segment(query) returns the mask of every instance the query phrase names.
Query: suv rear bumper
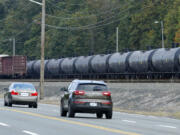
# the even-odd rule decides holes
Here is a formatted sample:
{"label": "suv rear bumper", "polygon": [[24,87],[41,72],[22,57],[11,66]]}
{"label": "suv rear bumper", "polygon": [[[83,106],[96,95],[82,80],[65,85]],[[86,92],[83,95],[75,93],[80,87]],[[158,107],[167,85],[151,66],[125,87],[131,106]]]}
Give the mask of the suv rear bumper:
{"label": "suv rear bumper", "polygon": [[85,113],[92,113],[103,112],[107,112],[112,111],[112,106],[114,105],[110,104],[106,105],[99,103],[97,103],[97,106],[90,106],[90,103],[78,104],[73,103],[71,106],[74,111],[74,112]]}

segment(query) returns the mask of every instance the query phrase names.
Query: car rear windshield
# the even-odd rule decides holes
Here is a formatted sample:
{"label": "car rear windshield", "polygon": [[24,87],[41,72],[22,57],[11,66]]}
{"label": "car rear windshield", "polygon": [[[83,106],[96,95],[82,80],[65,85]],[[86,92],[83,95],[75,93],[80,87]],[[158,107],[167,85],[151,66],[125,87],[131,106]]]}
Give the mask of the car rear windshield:
{"label": "car rear windshield", "polygon": [[90,83],[86,84],[82,83],[84,84],[79,84],[77,88],[77,90],[91,91],[107,91],[107,86],[102,84],[88,84]]}
{"label": "car rear windshield", "polygon": [[32,84],[14,84],[13,88],[16,90],[31,90],[35,91],[36,90]]}

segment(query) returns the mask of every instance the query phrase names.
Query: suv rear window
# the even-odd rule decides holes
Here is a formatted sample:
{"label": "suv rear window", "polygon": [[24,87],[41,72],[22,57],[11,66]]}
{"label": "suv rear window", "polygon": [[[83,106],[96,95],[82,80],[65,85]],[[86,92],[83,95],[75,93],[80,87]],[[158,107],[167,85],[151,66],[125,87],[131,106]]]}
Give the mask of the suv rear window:
{"label": "suv rear window", "polygon": [[83,84],[79,84],[77,88],[77,90],[91,91],[107,91],[107,86],[102,84],[98,84],[86,83],[88,84],[84,83]]}

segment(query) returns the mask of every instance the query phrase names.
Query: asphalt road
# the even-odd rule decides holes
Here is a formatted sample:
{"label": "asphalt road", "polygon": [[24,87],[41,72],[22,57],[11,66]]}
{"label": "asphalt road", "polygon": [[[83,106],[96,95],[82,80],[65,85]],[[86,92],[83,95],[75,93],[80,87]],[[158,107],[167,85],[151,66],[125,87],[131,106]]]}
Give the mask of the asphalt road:
{"label": "asphalt road", "polygon": [[38,109],[29,108],[26,106],[13,105],[13,107],[3,107],[3,99],[0,99],[0,135],[180,135],[180,120],[172,119],[163,117],[159,117],[139,115],[130,114],[117,112],[113,112],[113,119],[109,120],[105,119],[106,118],[101,119],[97,119],[94,114],[77,114],[75,118],[60,117],[59,112],[59,106],[53,105],[39,104]]}

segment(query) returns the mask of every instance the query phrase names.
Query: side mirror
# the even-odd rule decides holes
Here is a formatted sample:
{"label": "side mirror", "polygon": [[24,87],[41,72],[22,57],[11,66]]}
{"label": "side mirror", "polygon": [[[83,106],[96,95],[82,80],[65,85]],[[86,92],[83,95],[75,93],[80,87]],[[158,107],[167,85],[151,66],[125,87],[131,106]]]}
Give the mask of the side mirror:
{"label": "side mirror", "polygon": [[68,92],[66,91],[68,91],[66,87],[63,87],[59,90],[62,91]]}
{"label": "side mirror", "polygon": [[4,88],[4,91],[8,91],[9,89],[8,88]]}

